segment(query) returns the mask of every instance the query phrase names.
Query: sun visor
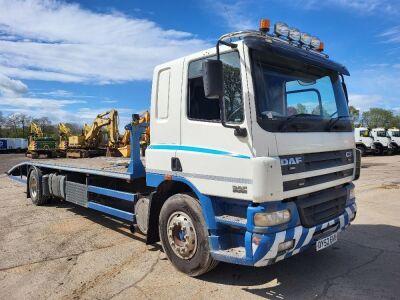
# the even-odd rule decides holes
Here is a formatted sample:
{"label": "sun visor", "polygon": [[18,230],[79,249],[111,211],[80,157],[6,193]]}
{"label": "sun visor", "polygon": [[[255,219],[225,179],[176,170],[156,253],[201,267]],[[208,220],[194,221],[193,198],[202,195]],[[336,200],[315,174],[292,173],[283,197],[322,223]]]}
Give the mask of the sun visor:
{"label": "sun visor", "polygon": [[272,43],[260,38],[256,37],[245,37],[244,42],[249,48],[264,52],[271,53],[288,58],[294,59],[305,63],[328,69],[341,73],[341,74],[349,76],[350,74],[346,67],[342,65],[320,55],[301,48],[286,44],[283,42],[277,42],[273,41]]}

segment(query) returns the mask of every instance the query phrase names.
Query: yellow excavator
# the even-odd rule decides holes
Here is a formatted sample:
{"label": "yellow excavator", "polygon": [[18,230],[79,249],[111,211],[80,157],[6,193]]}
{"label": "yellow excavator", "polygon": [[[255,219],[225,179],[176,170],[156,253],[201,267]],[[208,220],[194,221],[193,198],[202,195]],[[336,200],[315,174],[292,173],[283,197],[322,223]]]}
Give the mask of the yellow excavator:
{"label": "yellow excavator", "polygon": [[[130,157],[130,130],[126,130],[120,142],[120,144],[118,148],[119,153],[124,157]],[[144,133],[142,135],[140,140],[140,144],[141,152],[142,156],[145,156],[145,151],[147,147],[150,143],[150,126],[147,126]],[[140,117],[132,122],[136,125],[144,123],[150,124],[150,113],[146,110]]]}
{"label": "yellow excavator", "polygon": [[59,123],[58,128],[59,135],[59,139],[58,150],[61,155],[65,156],[65,152],[66,152],[68,148],[68,144],[69,138],[72,134],[71,129],[64,123]]}
{"label": "yellow excavator", "polygon": [[[114,152],[118,145],[119,132],[118,131],[118,111],[114,109],[98,115],[92,124],[90,125],[85,124],[81,135],[70,136],[68,140],[68,149],[66,155],[68,157],[77,158],[104,155],[106,151]],[[102,130],[105,126],[107,130],[108,141],[106,145],[102,145]]]}
{"label": "yellow excavator", "polygon": [[36,122],[31,122],[30,126],[29,139],[28,150],[27,148],[26,156],[32,158],[39,158],[40,154],[44,154],[51,158],[56,156],[56,140],[51,137],[45,137],[43,132],[40,126]]}

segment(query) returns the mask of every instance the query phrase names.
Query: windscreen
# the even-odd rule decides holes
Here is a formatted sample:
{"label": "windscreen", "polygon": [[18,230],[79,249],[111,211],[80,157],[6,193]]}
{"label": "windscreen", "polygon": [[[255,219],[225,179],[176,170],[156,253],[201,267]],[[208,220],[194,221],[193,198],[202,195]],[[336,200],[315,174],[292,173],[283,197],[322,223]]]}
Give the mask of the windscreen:
{"label": "windscreen", "polygon": [[386,132],[384,131],[377,131],[377,136],[380,137],[386,137]]}
{"label": "windscreen", "polygon": [[341,80],[337,72],[310,65],[269,53],[265,55],[262,51],[253,50],[252,56],[254,71],[254,79],[256,91],[256,106],[259,123],[264,129],[271,131],[352,131],[347,103],[344,93]]}
{"label": "windscreen", "polygon": [[360,136],[363,137],[369,137],[369,131],[367,130],[360,130]]}
{"label": "windscreen", "polygon": [[392,136],[395,137],[400,137],[400,131],[392,131]]}

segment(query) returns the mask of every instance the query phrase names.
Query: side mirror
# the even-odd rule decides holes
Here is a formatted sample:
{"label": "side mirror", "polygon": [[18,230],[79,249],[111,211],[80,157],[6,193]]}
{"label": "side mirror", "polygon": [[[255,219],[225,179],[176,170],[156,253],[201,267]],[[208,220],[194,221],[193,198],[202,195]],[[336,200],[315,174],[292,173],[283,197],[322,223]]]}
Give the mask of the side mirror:
{"label": "side mirror", "polygon": [[202,63],[202,69],[203,81],[205,97],[212,99],[221,99],[224,95],[223,72],[223,66],[222,61],[218,60],[207,60]]}

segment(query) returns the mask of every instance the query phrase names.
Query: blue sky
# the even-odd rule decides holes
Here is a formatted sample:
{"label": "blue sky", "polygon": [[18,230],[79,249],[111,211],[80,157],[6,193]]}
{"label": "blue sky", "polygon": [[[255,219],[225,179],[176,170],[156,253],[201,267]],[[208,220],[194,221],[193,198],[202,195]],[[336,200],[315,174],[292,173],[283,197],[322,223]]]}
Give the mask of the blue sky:
{"label": "blue sky", "polygon": [[61,121],[88,122],[98,113],[111,108],[119,109],[122,123],[127,122],[131,113],[145,111],[149,106],[152,70],[155,65],[214,45],[217,38],[226,32],[250,28],[257,29],[259,18],[269,18],[273,23],[281,21],[321,38],[330,57],[346,65],[352,75],[347,79],[351,104],[364,111],[372,107],[381,107],[400,112],[400,0],[331,0],[279,1],[275,0],[257,1],[128,1],[120,0],[46,1],[32,0],[24,1],[0,0],[0,110],[3,114],[26,113],[37,117],[46,116],[55,122]]}

